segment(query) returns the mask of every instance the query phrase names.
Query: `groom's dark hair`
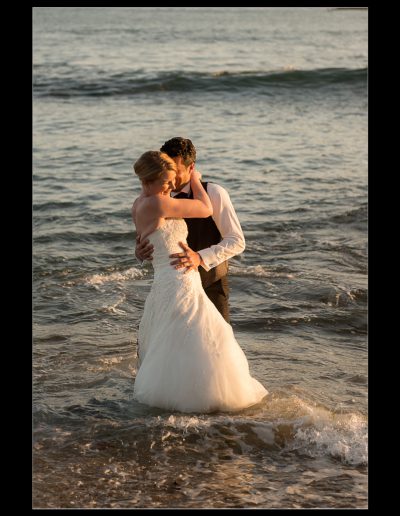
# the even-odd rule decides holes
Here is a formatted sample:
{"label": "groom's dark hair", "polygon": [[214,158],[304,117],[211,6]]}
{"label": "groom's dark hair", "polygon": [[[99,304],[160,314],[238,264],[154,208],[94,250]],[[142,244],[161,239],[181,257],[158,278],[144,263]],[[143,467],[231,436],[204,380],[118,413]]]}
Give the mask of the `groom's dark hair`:
{"label": "groom's dark hair", "polygon": [[166,153],[172,158],[179,156],[181,156],[186,167],[190,165],[196,161],[196,150],[193,144],[190,139],[186,139],[181,137],[175,137],[163,143],[165,144],[160,148],[160,151]]}

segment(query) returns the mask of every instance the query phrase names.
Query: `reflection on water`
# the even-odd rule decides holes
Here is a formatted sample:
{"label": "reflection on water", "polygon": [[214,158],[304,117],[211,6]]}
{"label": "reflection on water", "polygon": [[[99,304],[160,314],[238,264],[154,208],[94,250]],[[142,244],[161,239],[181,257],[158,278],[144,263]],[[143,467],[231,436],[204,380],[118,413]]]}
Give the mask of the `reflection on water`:
{"label": "reflection on water", "polygon": [[[64,427],[70,427],[68,432],[60,426],[50,433],[46,424],[37,425],[34,453],[35,485],[35,507],[298,507],[302,496],[306,496],[307,507],[336,506],[334,492],[339,486],[347,507],[360,507],[365,505],[366,459],[366,419],[356,414],[335,414],[314,405],[305,403],[295,396],[274,396],[262,406],[243,411],[242,415],[169,415],[160,410],[146,408],[147,416],[121,421],[118,411],[114,413],[114,421],[101,419],[102,409],[96,413],[89,407],[71,407],[68,423],[64,421]],[[151,411],[160,414],[150,416]]]}

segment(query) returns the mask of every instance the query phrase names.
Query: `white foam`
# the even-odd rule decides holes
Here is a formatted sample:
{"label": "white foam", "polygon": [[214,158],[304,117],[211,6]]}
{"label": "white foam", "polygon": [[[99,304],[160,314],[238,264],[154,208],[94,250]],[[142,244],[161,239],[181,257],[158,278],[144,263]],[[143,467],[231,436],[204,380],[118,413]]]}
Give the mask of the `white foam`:
{"label": "white foam", "polygon": [[284,277],[290,279],[295,278],[295,275],[290,273],[273,271],[269,270],[266,266],[260,265],[251,266],[243,267],[239,267],[232,264],[229,269],[230,273],[234,276],[242,276],[265,277],[273,278],[276,277]]}
{"label": "white foam", "polygon": [[126,312],[118,308],[116,308],[126,300],[126,295],[121,295],[123,296],[119,297],[115,303],[111,305],[101,307],[101,311],[110,313],[119,314],[125,314]]}
{"label": "white foam", "polygon": [[108,274],[106,273],[95,274],[84,278],[84,283],[90,285],[96,286],[104,284],[110,282],[122,282],[134,279],[142,278],[144,275],[143,271],[134,267],[132,267],[123,272],[113,272]]}
{"label": "white foam", "polygon": [[210,427],[211,423],[211,419],[201,419],[195,416],[180,416],[170,415],[167,420],[163,420],[163,424],[167,426],[171,426],[178,429],[186,431],[190,429],[197,431],[201,429],[201,428]]}
{"label": "white foam", "polygon": [[294,440],[289,447],[292,449],[301,449],[301,451],[313,457],[323,456],[328,454],[340,459],[344,462],[353,465],[366,465],[368,462],[368,429],[366,417],[358,413],[336,414],[321,408],[307,406],[310,414],[295,422],[295,433]]}
{"label": "white foam", "polygon": [[[222,415],[195,416],[191,415],[171,415],[167,418],[159,416],[144,421],[145,426],[162,427],[165,432],[161,440],[168,440],[176,436],[174,429],[178,434],[197,433],[206,434],[211,438],[220,435],[225,436],[224,432],[220,433],[220,425],[229,429],[230,439],[235,439],[238,445],[245,451],[259,445],[251,440],[247,439],[249,433],[254,432],[267,448],[275,444],[287,451],[298,451],[313,458],[328,456],[334,457],[350,465],[368,465],[368,428],[366,416],[358,413],[337,414],[323,407],[313,406],[295,395],[289,402],[288,409],[285,415],[281,403],[277,416],[267,421],[238,416]],[[272,415],[270,406],[268,412]]]}
{"label": "white foam", "polygon": [[269,445],[273,445],[275,441],[275,437],[273,429],[271,424],[270,424],[258,422],[256,423],[252,423],[251,426],[252,429],[262,441]]}

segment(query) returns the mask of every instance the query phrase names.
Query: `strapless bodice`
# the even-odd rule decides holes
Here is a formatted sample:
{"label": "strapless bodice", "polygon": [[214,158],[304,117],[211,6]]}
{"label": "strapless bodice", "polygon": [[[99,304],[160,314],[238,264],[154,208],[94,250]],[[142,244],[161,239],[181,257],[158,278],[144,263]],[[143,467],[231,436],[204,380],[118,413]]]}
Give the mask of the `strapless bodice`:
{"label": "strapless bodice", "polygon": [[155,271],[166,268],[170,269],[172,271],[174,270],[170,263],[172,260],[168,255],[175,253],[182,252],[183,250],[179,244],[179,242],[187,243],[187,239],[188,231],[186,223],[183,219],[170,218],[165,220],[164,224],[148,236],[149,241],[154,247],[152,264]]}

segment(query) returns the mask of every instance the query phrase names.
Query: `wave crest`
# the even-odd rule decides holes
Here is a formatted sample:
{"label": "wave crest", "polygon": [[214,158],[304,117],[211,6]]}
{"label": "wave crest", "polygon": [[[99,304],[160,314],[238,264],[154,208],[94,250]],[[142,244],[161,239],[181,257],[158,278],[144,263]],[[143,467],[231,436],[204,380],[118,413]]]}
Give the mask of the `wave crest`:
{"label": "wave crest", "polygon": [[52,97],[105,96],[133,95],[142,93],[161,92],[218,91],[238,92],[249,89],[265,92],[275,88],[284,89],[310,89],[329,87],[333,85],[352,85],[365,84],[367,79],[367,69],[332,68],[308,70],[295,70],[290,68],[281,70],[229,72],[228,71],[200,72],[164,71],[151,75],[144,75],[142,71],[120,73],[108,76],[102,71],[95,71],[92,77],[87,77],[87,72],[71,69],[68,74],[62,76],[55,75],[51,68],[46,76],[44,70],[35,76],[34,83],[34,93],[39,96]]}

